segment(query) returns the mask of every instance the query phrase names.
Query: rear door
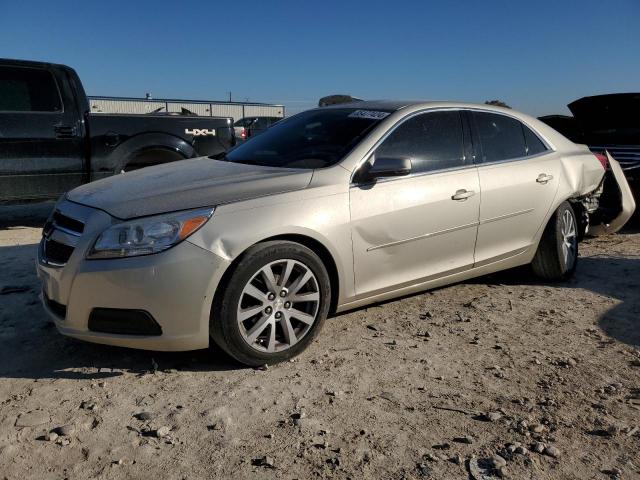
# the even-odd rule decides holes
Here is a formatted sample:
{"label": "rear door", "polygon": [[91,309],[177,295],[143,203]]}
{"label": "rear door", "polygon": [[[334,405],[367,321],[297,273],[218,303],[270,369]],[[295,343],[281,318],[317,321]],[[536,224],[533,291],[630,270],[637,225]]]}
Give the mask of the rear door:
{"label": "rear door", "polygon": [[8,64],[0,66],[0,199],[22,200],[54,197],[80,184],[83,178],[83,160],[82,139],[78,123],[78,115],[72,106],[66,109],[62,98],[69,99],[73,96],[64,77],[56,79],[54,72],[44,67],[26,67]]}
{"label": "rear door", "polygon": [[490,112],[472,111],[470,115],[474,129],[475,156],[479,174],[481,191],[480,216],[475,256],[476,267],[521,253],[532,245],[539,229],[544,227],[543,223],[554,201],[558,188],[561,168],[559,158],[530,128],[511,116]]}
{"label": "rear door", "polygon": [[446,110],[419,114],[407,120],[390,133],[373,154],[373,159],[384,157],[410,157],[412,162],[412,172],[409,176],[381,179],[372,184],[353,184],[350,189],[350,200],[356,291],[359,296],[397,288],[447,274],[472,268],[480,201],[478,172],[464,146],[464,131],[462,117],[458,110]]}

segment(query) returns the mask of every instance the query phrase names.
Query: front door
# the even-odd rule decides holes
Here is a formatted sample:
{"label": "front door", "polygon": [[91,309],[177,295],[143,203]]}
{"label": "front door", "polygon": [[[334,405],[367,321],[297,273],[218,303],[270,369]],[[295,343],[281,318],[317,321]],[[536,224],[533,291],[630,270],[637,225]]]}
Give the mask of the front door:
{"label": "front door", "polygon": [[83,177],[83,161],[82,138],[77,123],[78,113],[72,109],[65,109],[61,97],[61,92],[52,72],[44,68],[0,65],[0,199],[33,199],[54,197],[80,184]]}
{"label": "front door", "polygon": [[400,287],[450,273],[467,270],[473,266],[480,197],[478,173],[464,147],[464,131],[461,114],[453,109],[419,114],[403,122],[378,147],[369,161],[384,157],[409,157],[412,162],[412,173],[406,177],[381,179],[376,182],[362,185],[354,184],[350,189],[350,199],[356,294],[363,295]]}

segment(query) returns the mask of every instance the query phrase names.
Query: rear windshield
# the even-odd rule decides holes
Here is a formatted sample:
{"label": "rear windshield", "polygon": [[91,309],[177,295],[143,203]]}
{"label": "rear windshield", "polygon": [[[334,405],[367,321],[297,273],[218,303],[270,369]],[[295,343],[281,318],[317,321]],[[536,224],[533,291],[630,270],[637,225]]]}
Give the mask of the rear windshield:
{"label": "rear windshield", "polygon": [[228,152],[224,159],[228,161],[265,166],[310,169],[327,167],[337,163],[376,125],[391,112],[386,111],[376,111],[356,109],[331,109],[311,110],[279,122],[265,132]]}

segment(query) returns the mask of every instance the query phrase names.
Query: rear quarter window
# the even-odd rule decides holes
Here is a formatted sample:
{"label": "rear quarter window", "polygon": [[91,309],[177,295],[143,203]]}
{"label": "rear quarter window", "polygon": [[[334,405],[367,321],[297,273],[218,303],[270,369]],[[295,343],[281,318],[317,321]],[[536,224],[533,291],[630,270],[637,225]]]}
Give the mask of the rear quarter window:
{"label": "rear quarter window", "polygon": [[523,124],[522,125],[526,144],[527,156],[536,155],[544,152],[548,150],[544,143],[540,139],[530,128]]}

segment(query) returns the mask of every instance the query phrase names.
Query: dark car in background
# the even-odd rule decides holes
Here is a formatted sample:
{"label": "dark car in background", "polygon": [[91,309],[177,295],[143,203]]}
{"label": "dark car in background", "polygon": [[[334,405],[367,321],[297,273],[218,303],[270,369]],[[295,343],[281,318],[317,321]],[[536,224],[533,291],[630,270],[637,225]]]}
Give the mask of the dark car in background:
{"label": "dark car in background", "polygon": [[616,93],[584,97],[569,103],[568,107],[573,116],[552,115],[538,118],[575,142],[587,144],[594,153],[602,153],[606,150],[619,162],[636,197],[640,196],[640,93]]}
{"label": "dark car in background", "polygon": [[254,117],[245,117],[239,120],[234,123],[235,135],[238,140],[243,141],[253,136],[255,136],[263,132],[282,119],[281,117],[252,116]]}
{"label": "dark car in background", "polygon": [[81,184],[126,171],[187,158],[222,153],[235,145],[235,137],[231,118],[157,114],[138,115],[132,114],[91,114],[84,89],[76,72],[68,66],[38,62],[0,59],[0,202],[17,202],[55,198]]}
{"label": "dark car in background", "polygon": [[618,93],[612,94],[584,97],[573,102],[568,105],[580,127],[583,141],[596,153],[600,153],[606,150],[618,161],[623,169],[632,188],[637,196],[640,191],[640,93]]}

